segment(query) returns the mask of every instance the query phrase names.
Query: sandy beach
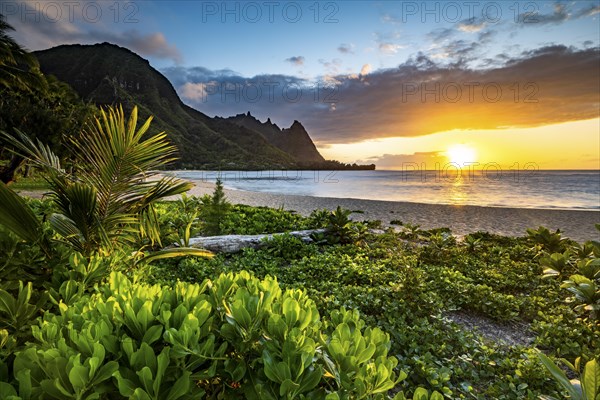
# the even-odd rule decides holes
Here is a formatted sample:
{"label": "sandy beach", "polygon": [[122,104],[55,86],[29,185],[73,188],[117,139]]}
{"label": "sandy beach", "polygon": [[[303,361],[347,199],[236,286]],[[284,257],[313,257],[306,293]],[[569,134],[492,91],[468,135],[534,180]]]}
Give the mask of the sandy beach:
{"label": "sandy beach", "polygon": [[[344,208],[363,212],[351,214],[354,220],[381,220],[384,226],[391,226],[390,222],[394,220],[419,225],[424,229],[447,227],[451,228],[454,234],[461,235],[481,231],[511,236],[526,236],[526,228],[536,228],[543,225],[551,230],[560,229],[564,236],[580,242],[588,240],[600,240],[600,235],[594,225],[600,222],[600,211],[574,210],[560,210],[446,205],[404,202],[288,195],[225,189],[227,199],[232,203],[292,210],[307,217],[315,209],[335,209],[338,205]],[[194,186],[187,195],[200,196],[213,193],[214,183],[193,180]],[[41,197],[41,192],[19,191],[22,196]]]}
{"label": "sandy beach", "polygon": [[[293,210],[302,215],[309,215],[314,209],[335,209],[338,205],[346,209],[363,211],[352,215],[354,220],[380,220],[388,227],[391,220],[399,220],[404,223],[419,224],[424,229],[443,227],[450,227],[455,234],[462,235],[478,231],[514,236],[525,236],[527,228],[544,226],[552,230],[560,229],[563,235],[579,242],[592,239],[599,240],[599,234],[594,225],[600,222],[600,211],[558,210],[443,205],[387,201],[317,197],[276,194],[224,189],[228,200],[233,203]],[[196,185],[188,194],[199,196],[212,193],[215,184],[201,181],[192,181]]]}

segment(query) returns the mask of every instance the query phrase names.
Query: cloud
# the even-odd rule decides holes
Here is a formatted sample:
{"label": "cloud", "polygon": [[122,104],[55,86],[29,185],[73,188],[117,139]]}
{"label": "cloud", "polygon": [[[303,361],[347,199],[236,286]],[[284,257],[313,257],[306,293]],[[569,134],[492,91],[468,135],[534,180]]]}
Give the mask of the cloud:
{"label": "cloud", "polygon": [[[554,9],[552,13],[544,14],[539,13],[536,9],[530,12],[522,13],[517,16],[516,22],[521,26],[535,26],[538,24],[560,24],[566,21],[589,17],[596,15],[600,13],[600,5],[593,4],[574,10],[570,10],[569,6],[577,3],[574,3],[569,5],[561,2],[556,2],[553,6]],[[581,4],[586,2],[580,2],[577,4]]]}
{"label": "cloud", "polygon": [[479,21],[475,18],[473,17],[462,21],[457,24],[457,29],[463,32],[471,33],[475,33],[481,31],[486,26],[485,21]]}
{"label": "cloud", "polygon": [[392,168],[397,168],[401,167],[407,171],[413,168],[420,168],[423,163],[427,166],[432,167],[437,163],[441,165],[448,163],[448,159],[442,151],[433,151],[431,152],[416,152],[412,154],[384,154],[380,156],[371,157],[365,160],[358,160],[357,164],[376,164],[379,169]]}
{"label": "cloud", "polygon": [[203,100],[210,94],[208,88],[217,83],[214,81],[211,82],[203,83],[197,83],[187,82],[181,86],[180,91],[181,96],[186,99],[198,102]]}
{"label": "cloud", "polygon": [[[327,124],[317,124],[319,140],[331,143],[342,143],[378,137],[416,136],[454,129],[499,129],[509,127],[529,127],[599,117],[597,106],[600,102],[597,88],[600,83],[597,68],[600,57],[598,49],[576,50],[559,45],[525,53],[519,58],[511,58],[500,67],[478,70],[462,67],[448,67],[440,66],[424,56],[415,57],[397,68],[377,71],[368,75],[364,82],[342,80],[336,114],[330,115]],[[572,65],[578,65],[577,73],[573,74]]]}
{"label": "cloud", "polygon": [[305,57],[303,56],[295,56],[285,59],[285,61],[290,63],[296,66],[300,66],[304,65],[305,59]]}
{"label": "cloud", "polygon": [[542,14],[535,10],[528,12],[522,13],[517,16],[516,21],[519,24],[525,25],[548,24],[558,24],[563,22],[570,18],[566,8],[566,5],[561,3],[555,3],[553,13],[547,14]]}
{"label": "cloud", "polygon": [[367,63],[362,66],[360,73],[360,75],[364,76],[369,74],[372,70],[372,65]]}
{"label": "cloud", "polygon": [[342,60],[338,58],[335,58],[331,60],[319,59],[318,62],[326,68],[331,69],[338,69],[342,64]]}
{"label": "cloud", "polygon": [[455,66],[469,66],[472,68],[479,68],[498,64],[491,59],[486,52],[489,48],[488,44],[492,42],[493,38],[497,35],[498,31],[488,28],[486,29],[477,31],[477,37],[475,41],[469,36],[464,35],[460,36],[455,35],[457,31],[456,29],[444,29],[431,31],[427,35],[430,39],[443,38],[439,40],[434,40],[432,45],[426,51],[426,55],[434,60]]}
{"label": "cloud", "polygon": [[386,13],[381,16],[381,22],[385,23],[398,24],[401,22],[400,19],[395,16],[394,16],[390,14]]}
{"label": "cloud", "polygon": [[[600,95],[597,90],[600,80],[597,71],[600,55],[597,47],[581,50],[559,46],[549,46],[521,53],[516,57],[505,56],[494,60],[493,67],[477,69],[460,65],[448,65],[436,62],[423,54],[417,54],[395,68],[372,71],[358,79],[355,75],[337,75],[316,82],[285,75],[263,75],[247,78],[228,70],[213,71],[200,67],[192,68],[174,67],[163,70],[187,103],[207,114],[226,116],[249,111],[262,120],[268,118],[282,126],[288,126],[295,120],[301,121],[318,144],[347,143],[382,137],[413,137],[451,130],[506,129],[510,127],[532,127],[599,117]],[[261,88],[261,96],[255,98],[256,88]],[[577,72],[573,72],[573,65],[577,65]]]}
{"label": "cloud", "polygon": [[[39,50],[63,44],[92,44],[104,42],[110,42],[127,48],[143,56],[164,59],[170,59],[179,65],[183,60],[181,53],[175,45],[169,43],[162,32],[143,33],[135,29],[117,31],[103,24],[101,20],[96,23],[83,23],[74,19],[70,21],[68,17],[70,12],[68,7],[73,7],[72,2],[51,2],[52,7],[39,7],[39,2],[26,1],[20,4],[22,15],[26,15],[26,18],[20,18],[16,15],[8,15],[7,20],[15,29],[14,39],[30,50]],[[102,11],[103,3],[89,2],[95,4]],[[59,14],[63,18],[58,18]]]}
{"label": "cloud", "polygon": [[[179,65],[183,59],[181,54],[177,48],[173,45],[169,44],[163,34],[159,32],[148,34],[142,34],[134,30],[130,30],[117,35],[113,34],[99,33],[99,40],[108,40],[128,48],[135,52],[145,56],[151,56],[163,59],[170,59]],[[106,39],[101,39],[103,37]]]}
{"label": "cloud", "polygon": [[600,13],[600,5],[593,5],[593,4],[580,10],[573,15],[574,18],[590,17]]}
{"label": "cloud", "polygon": [[378,32],[374,33],[376,45],[380,53],[387,55],[391,55],[396,54],[398,50],[402,49],[406,47],[405,45],[398,44],[398,40],[399,40],[401,36],[397,30],[392,32],[388,32],[382,33]]}
{"label": "cloud", "polygon": [[441,47],[442,53],[445,57],[440,57],[447,59],[456,65],[463,65],[479,58],[478,53],[481,47],[481,42],[461,40],[453,40]]}
{"label": "cloud", "polygon": [[342,43],[337,49],[340,53],[345,54],[354,54],[354,45],[352,44],[348,44]]}
{"label": "cloud", "polygon": [[389,55],[397,53],[398,50],[402,48],[402,46],[397,44],[391,43],[380,43],[378,47],[380,52],[384,54],[388,54]]}
{"label": "cloud", "polygon": [[329,84],[336,84],[337,82],[336,76],[339,74],[340,68],[343,63],[341,59],[335,58],[331,60],[318,59],[318,61],[325,69],[325,73],[323,79]]}
{"label": "cloud", "polygon": [[456,31],[455,29],[449,28],[437,28],[426,34],[426,36],[433,42],[436,43],[442,42],[449,39],[453,36],[455,35]]}
{"label": "cloud", "polygon": [[489,61],[483,57],[482,45],[486,39],[475,41],[461,40],[452,40],[433,48],[428,54],[433,59],[439,62],[442,62],[450,66],[458,67],[459,66],[467,66],[476,61],[478,65],[489,64]]}
{"label": "cloud", "polygon": [[497,33],[497,31],[491,30],[487,30],[479,32],[478,37],[478,41],[481,43],[486,44],[490,42],[493,36],[494,37]]}
{"label": "cloud", "polygon": [[[245,77],[230,69],[212,70],[199,66],[190,68],[178,66],[161,69],[161,71],[177,90],[183,101],[202,112],[211,116],[229,116],[249,111],[259,119],[264,120],[270,117],[273,122],[287,127],[296,119],[301,120],[306,111],[313,109],[310,102],[316,96],[325,92],[323,81],[319,86],[311,83],[304,79],[289,75],[277,74]],[[324,101],[316,103],[322,108],[328,109],[329,103]]]}

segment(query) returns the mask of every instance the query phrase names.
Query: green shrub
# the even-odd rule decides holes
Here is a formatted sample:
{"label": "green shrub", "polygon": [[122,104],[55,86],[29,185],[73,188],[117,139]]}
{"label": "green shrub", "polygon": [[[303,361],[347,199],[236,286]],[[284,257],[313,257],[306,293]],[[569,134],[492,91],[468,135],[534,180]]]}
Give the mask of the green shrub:
{"label": "green shrub", "polygon": [[264,240],[264,251],[273,257],[279,258],[289,262],[296,259],[300,259],[317,253],[318,249],[317,245],[304,243],[302,239],[290,235],[286,233],[279,235],[274,235]]}
{"label": "green shrub", "polygon": [[551,253],[560,252],[564,252],[569,241],[569,240],[561,237],[560,230],[556,230],[554,233],[550,232],[547,228],[541,226],[537,229],[527,229],[528,238],[536,244],[540,246],[544,251]]}
{"label": "green shrub", "polygon": [[[312,217],[318,220],[324,219],[326,223],[325,228],[327,232],[313,234],[313,238],[317,243],[340,244],[355,244],[364,238],[367,228],[367,224],[354,222],[350,219],[350,215],[357,211],[346,210],[339,206],[334,210],[324,215],[320,214],[313,214]],[[374,227],[378,227],[381,225],[380,221],[375,223]]]}
{"label": "green shrub", "polygon": [[211,196],[205,195],[201,200],[203,206],[201,209],[200,216],[204,223],[203,232],[207,235],[211,236],[223,234],[225,221],[231,208],[231,204],[226,199],[221,180],[217,178],[213,195]]}
{"label": "green shrub", "polygon": [[224,225],[223,233],[228,234],[254,234],[277,233],[306,229],[321,228],[321,226],[314,220],[300,216],[293,211],[263,207],[254,207],[243,205],[235,205],[227,216]]}
{"label": "green shrub", "polygon": [[63,398],[125,397],[137,399],[179,399],[197,397],[267,399],[294,398],[382,398],[406,374],[395,375],[396,359],[388,356],[389,337],[379,329],[366,327],[357,312],[341,310],[332,312],[330,321],[322,322],[315,304],[300,290],[281,290],[275,278],[267,278],[261,281],[245,272],[221,275],[215,282],[207,280],[200,284],[178,283],[172,287],[131,283],[122,273],[112,272],[107,284],[98,286],[96,295],[84,296],[70,305],[60,302],[58,315],[47,311],[38,325],[33,326],[33,342],[15,355],[13,385],[22,399],[47,398]]}

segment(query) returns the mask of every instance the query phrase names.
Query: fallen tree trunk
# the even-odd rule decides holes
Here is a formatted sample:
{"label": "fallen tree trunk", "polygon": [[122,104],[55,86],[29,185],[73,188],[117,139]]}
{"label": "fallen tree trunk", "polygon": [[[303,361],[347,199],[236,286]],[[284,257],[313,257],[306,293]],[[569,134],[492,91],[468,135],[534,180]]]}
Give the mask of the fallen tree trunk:
{"label": "fallen tree trunk", "polygon": [[[220,236],[198,237],[190,238],[189,245],[192,247],[205,249],[217,253],[235,253],[240,251],[245,248],[259,248],[265,245],[265,238],[271,239],[275,236],[280,236],[286,233],[275,233],[273,234],[245,235],[226,235]],[[310,235],[317,233],[324,233],[326,229],[317,229],[313,230],[305,230],[288,232],[289,235],[300,239],[306,243],[314,242]]]}

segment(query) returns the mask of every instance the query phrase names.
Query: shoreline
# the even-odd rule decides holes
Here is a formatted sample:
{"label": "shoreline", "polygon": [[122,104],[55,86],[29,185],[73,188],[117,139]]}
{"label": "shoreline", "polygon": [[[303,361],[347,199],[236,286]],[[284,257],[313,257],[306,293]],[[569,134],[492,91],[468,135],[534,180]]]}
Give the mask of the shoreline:
{"label": "shoreline", "polygon": [[[231,203],[278,208],[295,211],[301,215],[307,216],[315,209],[334,209],[338,206],[355,211],[359,210],[363,213],[352,213],[351,218],[355,220],[381,220],[384,226],[391,226],[390,221],[399,220],[405,223],[418,224],[424,229],[447,227],[455,234],[460,235],[481,231],[508,236],[526,236],[526,229],[544,226],[552,231],[560,229],[564,236],[581,243],[587,240],[598,240],[600,234],[595,227],[595,223],[600,223],[600,211],[592,210],[574,210],[493,207],[470,205],[451,205],[405,202],[290,195],[227,189],[223,190]],[[213,193],[214,183],[190,180],[195,185],[188,193],[189,195],[200,196]]]}
{"label": "shoreline", "polygon": [[[466,204],[453,204],[439,203],[421,202],[401,200],[364,199],[355,197],[342,198],[334,197],[310,195],[287,195],[283,193],[267,192],[256,192],[243,189],[229,188],[224,185],[224,190],[233,192],[262,193],[274,196],[292,196],[299,197],[320,198],[334,200],[365,201],[370,201],[390,203],[403,203],[415,205],[429,205],[453,207],[474,207],[490,209],[511,209],[515,210],[520,209],[546,211],[571,211],[594,212],[600,212],[600,208],[595,209],[585,208],[560,208],[556,207],[552,208],[526,207],[513,207],[501,205],[488,205]],[[187,180],[196,184],[197,180],[187,179]],[[214,185],[212,187],[214,190]]]}
{"label": "shoreline", "polygon": [[[303,216],[308,216],[312,211],[320,209],[334,210],[338,205],[343,208],[363,212],[351,214],[351,218],[358,221],[369,220],[380,220],[384,226],[397,226],[389,223],[393,220],[398,220],[405,224],[407,223],[420,225],[422,229],[429,229],[445,227],[450,228],[455,235],[464,235],[479,231],[508,236],[525,236],[528,228],[537,229],[541,225],[552,231],[559,229],[563,235],[580,243],[589,240],[600,240],[600,232],[595,228],[595,224],[600,222],[600,210],[580,210],[493,207],[473,205],[454,205],[348,198],[340,198],[277,194],[224,188],[228,202],[235,204],[243,204],[251,206],[263,206],[294,211]],[[214,183],[187,179],[195,185],[187,194],[194,196],[211,195],[214,189]],[[33,191],[23,190],[18,192],[23,196],[40,198],[45,191]]]}

